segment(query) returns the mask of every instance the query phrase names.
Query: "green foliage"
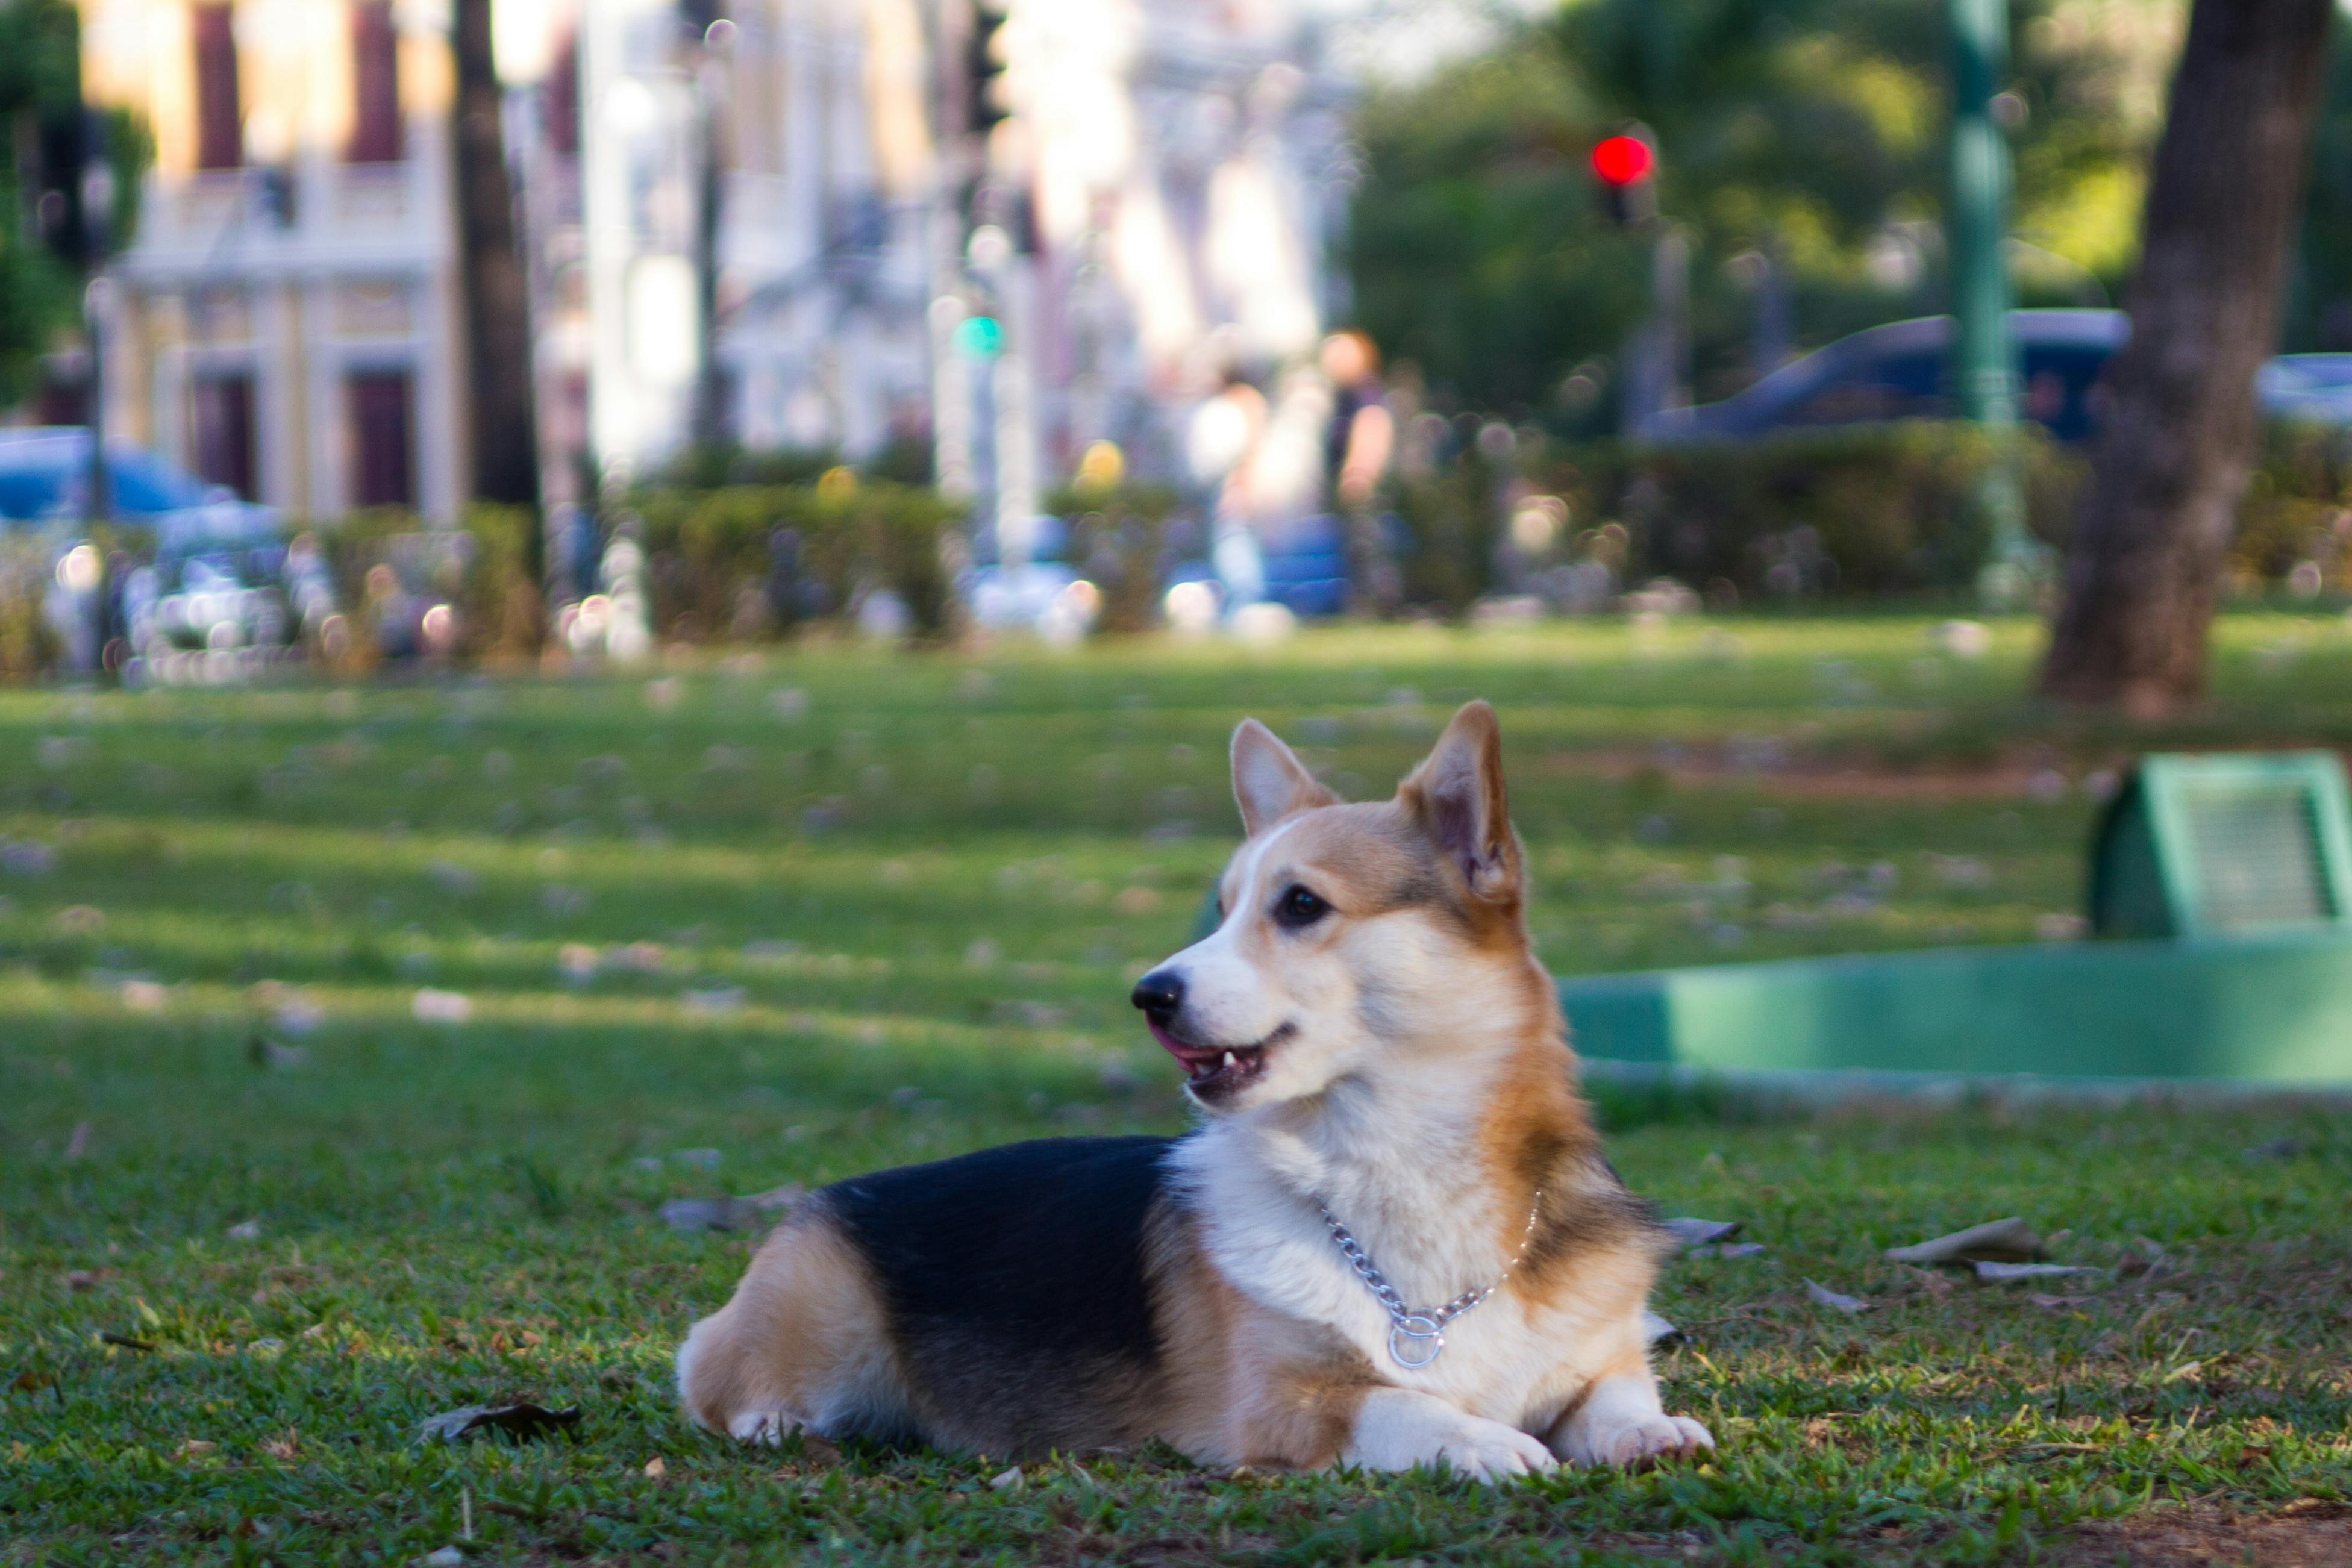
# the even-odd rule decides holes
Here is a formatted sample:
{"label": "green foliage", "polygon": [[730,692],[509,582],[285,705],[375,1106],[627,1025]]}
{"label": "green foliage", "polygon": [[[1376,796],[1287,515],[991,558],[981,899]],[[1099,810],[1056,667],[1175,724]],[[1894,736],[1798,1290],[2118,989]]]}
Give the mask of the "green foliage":
{"label": "green foliage", "polygon": [[1068,519],[1067,563],[1103,591],[1098,625],[1107,632],[1130,632],[1147,630],[1158,623],[1161,573],[1169,563],[1169,527],[1181,501],[1176,490],[1163,484],[1136,483],[1109,487],[1074,485],[1046,497],[1043,510]]}
{"label": "green foliage", "polygon": [[539,633],[539,591],[529,571],[530,530],[539,526],[530,508],[478,503],[468,507],[457,528],[434,528],[405,508],[374,508],[353,512],[313,530],[324,547],[340,602],[363,634],[351,643],[349,656],[364,666],[373,656],[373,631],[378,616],[397,612],[399,596],[419,594],[441,599],[457,611],[460,654],[476,659],[520,656],[534,650]]}
{"label": "green foliage", "polygon": [[1557,48],[1532,34],[1520,46],[1452,69],[1421,91],[1374,95],[1360,111],[1357,130],[1370,169],[1351,211],[1346,247],[1356,315],[1391,358],[1411,361],[1440,392],[1485,408],[1544,407],[1568,366],[1613,351],[1648,298],[1638,246],[1595,218],[1582,170],[1582,151],[1607,122]]}
{"label": "green foliage", "polygon": [[[1182,1128],[1177,1073],[1125,1000],[1139,965],[1171,952],[1234,838],[1222,742],[1245,711],[1314,746],[1318,769],[1358,798],[1387,791],[1464,696],[1498,702],[1543,956],[1563,971],[1678,963],[1782,955],[2032,936],[2039,916],[2073,908],[2091,799],[2028,788],[2034,768],[2078,778],[2137,745],[2352,744],[2352,640],[2337,618],[2225,615],[2213,710],[2148,736],[2085,728],[2022,697],[2039,627],[2007,619],[1979,662],[1930,655],[1923,617],[1704,618],[1649,635],[1605,622],[1475,633],[1395,626],[1309,633],[1276,651],[1154,638],[979,659],[824,646],[624,674],[117,693],[0,691],[0,835],[55,846],[48,874],[7,873],[0,943],[0,1563],[411,1563],[449,1546],[473,1563],[1486,1563],[2109,1562],[2213,1520],[2210,1556],[2316,1560],[2346,1500],[2352,1145],[2340,1115],[2258,1105],[1768,1113],[1720,1091],[1599,1090],[1617,1168],[1669,1213],[1741,1220],[1761,1256],[1670,1260],[1654,1304],[1692,1337],[1658,1355],[1669,1401],[1710,1423],[1724,1446],[1706,1463],[1563,1473],[1496,1492],[1437,1477],[1204,1471],[1160,1448],[1027,1462],[1020,1487],[991,1488],[1009,1461],[868,1444],[746,1448],[698,1430],[677,1408],[671,1354],[741,1275],[749,1236],[672,1233],[662,1203],[819,1182],[1024,1136]],[[2014,1212],[2100,1275],[2007,1288],[1913,1275],[1880,1249]],[[526,1446],[420,1444],[429,1415],[520,1396],[584,1408],[574,1437]],[[1779,772],[1710,766],[1768,737],[1789,748]],[[465,1023],[415,1018],[425,986],[470,998]],[[1804,1277],[1874,1302],[1853,1319],[1811,1303]],[[566,943],[626,960],[563,979]],[[1622,758],[1684,759],[1628,779]]]}
{"label": "green foliage", "polygon": [[947,632],[954,609],[950,551],[958,509],[929,489],[877,481],[805,486],[730,486],[707,490],[648,490],[637,501],[650,561],[656,631],[661,636],[688,642],[754,637],[784,629],[767,593],[778,534],[792,532],[799,589],[816,591],[786,608],[793,617],[845,612],[868,589],[888,589],[905,602],[919,635],[934,638]]}
{"label": "green foliage", "polygon": [[1402,579],[1404,601],[1459,617],[1495,585],[1496,549],[1503,523],[1505,477],[1474,446],[1433,474],[1401,482],[1396,487],[1394,515],[1404,528],[1408,543],[1398,564]]}
{"label": "green foliage", "polygon": [[645,489],[702,491],[734,486],[759,486],[808,485],[841,463],[838,453],[830,449],[772,448],[757,450],[730,442],[717,444],[697,444],[684,449],[646,479]]}
{"label": "green foliage", "polygon": [[[1626,534],[1625,573],[1631,581],[1667,574],[1695,585],[1726,581],[1746,595],[1917,595],[1966,590],[1985,559],[1986,541],[1971,498],[1999,454],[1985,434],[1969,424],[1908,421],[1783,434],[1768,439],[1655,448],[1605,443],[1570,448],[1530,477],[1568,502],[1572,531],[1620,523]],[[2045,537],[2063,536],[2080,474],[2080,456],[2029,436],[2022,439],[2031,526]],[[1573,553],[1574,531],[1561,545]]]}
{"label": "green foliage", "polygon": [[[1375,95],[1359,115],[1368,172],[1355,200],[1349,255],[1359,318],[1392,356],[1414,361],[1441,400],[1591,431],[1608,423],[1608,405],[1591,392],[1648,300],[1646,246],[1618,233],[1599,212],[1584,157],[1598,138],[1638,120],[1658,137],[1660,211],[1692,238],[1691,318],[1697,395],[1720,397],[1759,373],[1762,277],[1776,270],[1793,312],[1798,347],[1940,307],[1948,42],[1940,8],[1903,0],[1810,0],[1766,7],[1730,0],[1572,0],[1549,19],[1516,29],[1490,54],[1445,69],[1423,87]],[[2116,289],[2134,253],[2140,176],[2177,25],[2158,0],[2086,6],[2065,0],[2023,0],[2013,7],[2018,171],[2017,277],[2024,303],[2100,303]]]}
{"label": "green foliage", "polygon": [[[34,147],[41,122],[75,112],[79,102],[78,13],[67,0],[17,0],[0,8],[0,124],[7,125],[19,149]],[[79,319],[79,298],[75,280],[39,240],[30,221],[0,223],[0,402],[16,403],[34,388],[38,360],[55,332]],[[28,216],[23,179],[29,171],[22,151],[0,171],[0,210]]]}

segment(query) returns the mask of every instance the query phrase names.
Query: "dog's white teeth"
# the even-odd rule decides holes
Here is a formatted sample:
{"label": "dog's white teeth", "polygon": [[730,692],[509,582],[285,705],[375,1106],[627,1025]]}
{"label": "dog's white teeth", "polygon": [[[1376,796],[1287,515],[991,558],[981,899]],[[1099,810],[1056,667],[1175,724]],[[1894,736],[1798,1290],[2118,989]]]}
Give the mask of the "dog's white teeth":
{"label": "dog's white teeth", "polygon": [[1223,1061],[1221,1066],[1227,1069],[1234,1067],[1236,1063],[1236,1059],[1234,1052],[1228,1051],[1223,1053]]}

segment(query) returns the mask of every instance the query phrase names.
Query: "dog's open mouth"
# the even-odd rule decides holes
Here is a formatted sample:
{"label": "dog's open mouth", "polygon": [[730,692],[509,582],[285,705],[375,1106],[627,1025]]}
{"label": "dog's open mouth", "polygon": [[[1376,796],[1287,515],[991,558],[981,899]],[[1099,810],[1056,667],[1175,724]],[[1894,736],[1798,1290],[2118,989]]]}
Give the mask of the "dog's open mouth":
{"label": "dog's open mouth", "polygon": [[1197,1097],[1208,1102],[1227,1097],[1255,1082],[1265,1071],[1267,1053],[1294,1031],[1294,1026],[1286,1023],[1258,1042],[1244,1046],[1207,1046],[1181,1040],[1156,1024],[1150,1025],[1155,1037],[1182,1065],[1187,1074],[1187,1088]]}

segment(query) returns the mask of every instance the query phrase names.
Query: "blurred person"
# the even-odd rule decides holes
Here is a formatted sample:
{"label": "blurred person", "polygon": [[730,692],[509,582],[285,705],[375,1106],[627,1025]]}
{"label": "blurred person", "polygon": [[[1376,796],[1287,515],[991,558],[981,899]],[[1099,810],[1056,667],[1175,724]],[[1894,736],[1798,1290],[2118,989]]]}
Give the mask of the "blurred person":
{"label": "blurred person", "polygon": [[1254,464],[1269,418],[1265,397],[1235,368],[1227,368],[1219,390],[1194,410],[1187,434],[1187,455],[1195,479],[1211,496],[1211,558],[1230,610],[1256,601],[1265,591],[1263,556],[1249,523]]}
{"label": "blurred person", "polygon": [[1326,336],[1318,352],[1319,370],[1330,387],[1331,406],[1324,443],[1333,505],[1343,522],[1351,589],[1359,609],[1381,613],[1393,610],[1402,595],[1402,580],[1384,538],[1376,507],[1379,488],[1396,451],[1396,423],[1381,381],[1379,351],[1366,332],[1349,328]]}

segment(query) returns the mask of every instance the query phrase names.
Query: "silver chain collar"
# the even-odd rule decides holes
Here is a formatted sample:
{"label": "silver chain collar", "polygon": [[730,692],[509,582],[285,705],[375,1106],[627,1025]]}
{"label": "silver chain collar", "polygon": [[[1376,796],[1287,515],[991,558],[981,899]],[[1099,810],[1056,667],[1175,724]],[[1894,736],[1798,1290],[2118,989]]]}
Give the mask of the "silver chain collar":
{"label": "silver chain collar", "polygon": [[[1363,1249],[1319,1196],[1315,1198],[1317,1207],[1333,1240],[1369,1291],[1379,1301],[1392,1321],[1387,1345],[1392,1359],[1406,1369],[1419,1369],[1432,1364],[1445,1347],[1444,1329],[1451,1321],[1484,1302],[1507,1280],[1524,1258],[1534,1238],[1543,1196],[1540,1188],[1535,1193],[1522,1240],[1496,1280],[1485,1287],[1467,1291],[1444,1305],[1427,1312],[1415,1312],[1373,1264]],[[1415,1350],[1425,1342],[1428,1352],[1415,1359],[1402,1342],[1412,1342]]]}

